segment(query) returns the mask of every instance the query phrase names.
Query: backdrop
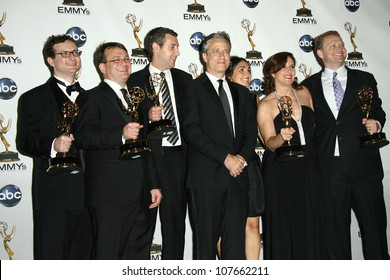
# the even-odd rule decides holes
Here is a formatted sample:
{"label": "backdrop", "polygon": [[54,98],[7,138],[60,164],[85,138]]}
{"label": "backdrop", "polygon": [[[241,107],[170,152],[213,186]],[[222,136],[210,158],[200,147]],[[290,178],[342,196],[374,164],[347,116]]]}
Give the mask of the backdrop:
{"label": "backdrop", "polygon": [[[262,67],[268,56],[280,51],[290,51],[295,55],[299,69],[297,76],[300,81],[309,75],[320,70],[312,53],[313,37],[330,29],[339,31],[352,57],[345,63],[349,66],[371,72],[375,75],[385,111],[390,112],[389,80],[390,0],[329,0],[325,1],[303,0],[155,0],[37,0],[33,1],[11,0],[0,0],[0,119],[1,123],[0,162],[0,232],[3,237],[12,237],[8,244],[14,253],[14,259],[32,259],[31,159],[16,153],[15,142],[18,99],[22,93],[46,81],[50,74],[42,58],[43,43],[49,35],[66,33],[74,38],[82,51],[82,73],[79,81],[85,89],[90,89],[100,81],[92,61],[92,54],[98,44],[104,41],[118,41],[125,44],[132,56],[133,72],[144,68],[148,61],[137,48],[144,46],[137,43],[137,36],[142,42],[146,33],[154,27],[163,26],[174,29],[179,35],[181,55],[178,60],[176,66],[196,76],[202,71],[198,58],[197,47],[204,36],[216,31],[225,31],[230,34],[232,42],[232,54],[246,57],[250,60],[253,76],[251,92],[261,95]],[[384,182],[387,210],[390,206],[390,147],[381,149],[385,173]],[[360,239],[356,219],[352,220],[353,259],[362,259]],[[161,239],[158,225],[155,235],[152,259],[159,259]],[[191,229],[188,223],[185,258],[191,260]],[[7,259],[8,255],[1,245],[0,259]],[[10,144],[9,152],[5,153],[5,140]]]}

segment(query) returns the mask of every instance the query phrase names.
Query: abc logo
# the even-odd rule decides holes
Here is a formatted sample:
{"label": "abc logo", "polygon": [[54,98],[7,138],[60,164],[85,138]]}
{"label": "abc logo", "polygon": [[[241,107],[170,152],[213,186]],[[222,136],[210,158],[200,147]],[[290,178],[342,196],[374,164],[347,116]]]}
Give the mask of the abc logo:
{"label": "abc logo", "polygon": [[1,78],[0,81],[0,98],[6,100],[13,98],[16,94],[18,89],[16,84],[12,79],[6,78]]}
{"label": "abc logo", "polygon": [[87,41],[87,37],[83,29],[82,29],[78,27],[71,27],[66,33],[66,34],[74,39],[78,47],[82,47],[86,42]]}
{"label": "abc logo", "polygon": [[10,184],[5,186],[0,190],[0,203],[6,207],[12,207],[18,204],[20,201],[22,197],[22,195],[21,191],[17,186]]}
{"label": "abc logo", "polygon": [[355,12],[359,9],[360,5],[360,0],[345,0],[344,3],[345,7],[351,12]]}
{"label": "abc logo", "polygon": [[204,34],[200,32],[195,32],[190,38],[190,44],[193,49],[197,51],[199,50],[199,46],[204,38],[205,38],[205,36]]}
{"label": "abc logo", "polygon": [[258,5],[259,1],[260,0],[243,0],[243,2],[246,6],[250,8],[254,8]]}
{"label": "abc logo", "polygon": [[263,82],[259,79],[254,79],[250,82],[249,87],[249,91],[253,94],[257,94],[255,95],[259,96],[264,94],[264,89],[262,84]]}
{"label": "abc logo", "polygon": [[305,52],[311,52],[313,50],[314,46],[314,42],[313,38],[309,35],[303,35],[299,40],[299,45],[301,49]]}

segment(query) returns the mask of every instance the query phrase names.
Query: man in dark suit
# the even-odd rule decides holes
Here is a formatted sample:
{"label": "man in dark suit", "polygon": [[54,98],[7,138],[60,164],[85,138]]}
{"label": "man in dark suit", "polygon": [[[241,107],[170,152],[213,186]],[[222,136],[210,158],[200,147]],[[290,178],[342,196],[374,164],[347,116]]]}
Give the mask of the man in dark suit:
{"label": "man in dark suit", "polygon": [[49,36],[43,47],[44,60],[52,75],[47,82],[23,94],[19,99],[17,132],[16,143],[19,151],[33,159],[32,194],[34,229],[34,259],[90,259],[90,250],[91,238],[90,224],[85,206],[85,191],[84,180],[82,172],[65,176],[49,175],[46,171],[49,167],[49,159],[59,153],[77,154],[76,147],[72,144],[74,140],[73,134],[67,135],[59,128],[55,120],[62,115],[59,110],[65,102],[74,102],[79,94],[84,94],[76,79],[81,66],[81,52],[73,39],[66,35]]}
{"label": "man in dark suit", "polygon": [[[153,154],[155,158],[161,183],[161,188],[164,198],[159,207],[159,211],[161,224],[162,244],[162,259],[167,260],[178,260],[183,259],[185,240],[185,224],[187,204],[187,192],[184,186],[185,170],[185,154],[186,146],[180,134],[178,133],[176,140],[174,136],[168,137],[151,139],[151,143]],[[181,70],[175,68],[176,59],[180,54],[179,50],[178,33],[168,28],[158,27],[149,31],[144,40],[145,51],[150,62],[145,68],[131,75],[128,82],[128,87],[139,86],[146,89],[150,92],[160,92],[157,102],[162,105],[156,106],[151,98],[145,98],[141,105],[145,120],[144,127],[148,127],[149,122],[157,121],[169,118],[169,105],[164,105],[163,95],[160,89],[163,88],[163,84],[156,85],[156,87],[151,86],[149,82],[151,75],[159,75],[162,73],[167,84],[172,105],[173,113],[172,118],[175,123],[175,128],[177,132],[180,132],[180,123],[178,118],[179,112],[182,108],[183,96],[185,85],[192,80],[191,75]],[[148,134],[154,131],[147,130]]]}
{"label": "man in dark suit", "polygon": [[[351,209],[355,212],[360,228],[363,246],[363,252],[365,259],[389,259],[386,231],[387,222],[382,183],[383,171],[379,149],[369,149],[360,147],[359,138],[366,134],[380,132],[385,122],[385,113],[381,106],[381,100],[378,95],[377,84],[373,74],[345,67],[346,51],[343,40],[337,31],[328,31],[315,38],[314,56],[323,69],[302,82],[310,91],[312,95],[316,117],[316,134],[315,143],[321,167],[327,203],[327,231],[329,258],[334,259],[351,259],[351,244],[350,235]],[[372,90],[373,94],[370,119],[365,118],[358,101],[358,93],[364,86],[368,86]]]}
{"label": "man in dark suit", "polygon": [[204,38],[199,48],[200,58],[205,72],[187,86],[182,115],[182,130],[184,137],[188,144],[188,167],[186,179],[186,186],[190,190],[196,237],[196,250],[198,259],[216,259],[218,237],[221,237],[221,259],[245,259],[245,229],[248,199],[248,177],[246,165],[253,157],[257,134],[255,112],[255,103],[253,97],[245,87],[225,80],[225,72],[229,64],[231,47],[229,35],[223,31],[211,34]]}
{"label": "man in dark suit", "polygon": [[93,259],[149,259],[152,237],[149,229],[154,226],[149,208],[158,207],[162,197],[158,185],[157,176],[152,158],[144,154],[137,158],[125,160],[121,158],[121,146],[128,140],[135,140],[143,137],[140,124],[130,115],[126,114],[124,109],[134,105],[129,103],[126,84],[131,72],[131,65],[127,50],[122,44],[114,42],[106,42],[98,46],[94,54],[94,62],[99,74],[104,80],[96,87],[86,92],[85,98],[80,100],[81,108],[75,125],[76,129],[76,139],[78,146],[84,149],[86,165],[85,171],[86,189],[86,202],[91,214],[95,241],[93,255]]}

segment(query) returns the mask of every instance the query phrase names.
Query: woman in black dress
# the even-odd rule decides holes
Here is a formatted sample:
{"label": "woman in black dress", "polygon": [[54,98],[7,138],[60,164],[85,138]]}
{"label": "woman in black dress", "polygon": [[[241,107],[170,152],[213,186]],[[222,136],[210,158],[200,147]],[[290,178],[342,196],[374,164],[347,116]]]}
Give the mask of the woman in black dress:
{"label": "woman in black dress", "polygon": [[[248,164],[248,174],[250,182],[249,189],[249,203],[248,216],[246,226],[246,237],[245,244],[246,260],[258,260],[260,256],[261,240],[259,226],[260,217],[264,210],[264,197],[263,184],[261,174],[260,158],[257,154],[254,160]],[[231,55],[230,64],[226,72],[226,78],[248,88],[252,77],[251,72],[251,68],[248,61],[243,58]],[[256,96],[254,96],[254,102],[259,103],[260,99]],[[260,143],[256,146],[260,147]]]}
{"label": "woman in black dress", "polygon": [[[258,108],[257,119],[261,137],[266,147],[263,160],[263,176],[265,192],[265,204],[266,208],[263,216],[264,259],[326,259],[326,252],[323,222],[323,207],[321,183],[317,158],[312,145],[315,125],[315,117],[310,93],[305,87],[299,86],[296,80],[295,59],[291,53],[285,52],[280,52],[268,58],[263,68],[264,79],[263,84],[266,96],[260,103]],[[293,145],[301,145],[302,153],[299,157],[286,157],[284,161],[276,159],[278,148],[286,146],[287,142]],[[281,110],[281,100],[290,98],[287,107]],[[286,127],[285,121],[286,115],[291,115],[289,122],[290,127]]]}

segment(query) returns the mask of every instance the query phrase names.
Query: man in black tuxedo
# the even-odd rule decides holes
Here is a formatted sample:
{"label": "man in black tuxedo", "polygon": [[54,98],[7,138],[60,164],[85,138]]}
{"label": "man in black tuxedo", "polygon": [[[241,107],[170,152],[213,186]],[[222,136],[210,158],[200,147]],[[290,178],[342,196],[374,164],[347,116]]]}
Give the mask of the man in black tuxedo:
{"label": "man in black tuxedo", "polygon": [[246,165],[253,158],[257,135],[256,122],[256,109],[254,100],[248,89],[225,79],[225,72],[229,65],[231,46],[229,35],[223,31],[211,34],[204,38],[199,48],[200,58],[205,72],[187,86],[182,118],[182,130],[184,137],[188,144],[188,167],[186,179],[186,187],[190,189],[193,221],[195,226],[197,259],[216,259],[218,237],[221,237],[221,259],[245,259],[245,229],[248,199],[248,177]]}
{"label": "man in black tuxedo", "polygon": [[60,111],[62,106],[65,102],[75,102],[76,98],[84,94],[76,79],[81,66],[81,52],[73,39],[64,34],[49,37],[44,44],[43,51],[44,60],[52,75],[47,82],[23,94],[19,99],[17,132],[16,143],[19,151],[33,159],[32,194],[34,229],[34,259],[89,259],[90,255],[91,233],[88,214],[85,208],[85,191],[84,180],[82,172],[65,176],[49,175],[46,171],[49,167],[48,160],[58,153],[78,154],[77,150],[73,144],[74,139],[73,134],[67,135],[58,127],[55,119],[62,115]]}
{"label": "man in black tuxedo", "polygon": [[[369,73],[345,67],[346,51],[343,40],[337,31],[328,31],[316,37],[315,42],[314,55],[323,69],[302,82],[310,91],[312,95],[316,117],[316,134],[315,143],[321,167],[327,203],[327,231],[329,258],[334,259],[351,259],[351,244],[350,235],[351,209],[355,212],[360,228],[363,246],[363,252],[365,259],[389,259],[386,231],[387,222],[382,180],[384,175],[380,156],[379,149],[369,149],[360,147],[359,138],[366,134],[380,132],[385,122],[385,113],[381,106],[381,100],[378,95],[377,83],[373,75]],[[371,105],[371,119],[365,118],[358,101],[358,93],[365,86],[369,86],[373,92],[373,97]]]}
{"label": "man in black tuxedo", "polygon": [[[176,59],[180,54],[179,49],[178,34],[174,31],[168,28],[162,27],[158,27],[149,31],[144,40],[145,51],[150,62],[145,68],[131,75],[128,82],[128,87],[139,86],[145,89],[149,92],[160,92],[157,102],[162,105],[156,106],[151,99],[146,97],[141,104],[142,111],[144,114],[144,125],[147,129],[149,122],[158,121],[162,118],[166,119],[170,117],[169,109],[173,109],[171,116],[175,123],[175,128],[178,133],[169,137],[151,139],[151,144],[154,157],[156,161],[159,177],[161,181],[161,188],[164,198],[159,207],[159,211],[161,224],[162,242],[162,259],[167,260],[178,260],[183,259],[185,240],[185,224],[187,205],[187,191],[184,186],[185,168],[186,145],[180,134],[180,124],[178,116],[182,107],[185,85],[192,80],[191,75],[181,70],[175,68]],[[161,81],[165,80],[168,86],[172,107],[164,103],[165,99],[160,89],[164,88],[162,83],[154,87],[150,85],[149,78],[153,75],[161,75],[162,72],[164,76]],[[150,129],[146,132],[154,133]]]}
{"label": "man in black tuxedo", "polygon": [[93,253],[93,259],[149,259],[152,239],[150,228],[154,226],[149,208],[158,207],[162,197],[158,185],[158,180],[152,157],[145,154],[133,159],[121,159],[121,146],[128,140],[135,140],[143,137],[141,126],[132,116],[125,113],[125,109],[135,104],[129,103],[126,82],[131,74],[131,65],[127,49],[122,44],[115,42],[107,42],[99,45],[94,54],[94,62],[99,74],[104,80],[96,87],[86,92],[85,98],[80,100],[81,108],[75,124],[76,130],[75,134],[78,146],[84,149],[86,165],[85,169],[86,191],[86,202],[91,214],[95,241]]}

